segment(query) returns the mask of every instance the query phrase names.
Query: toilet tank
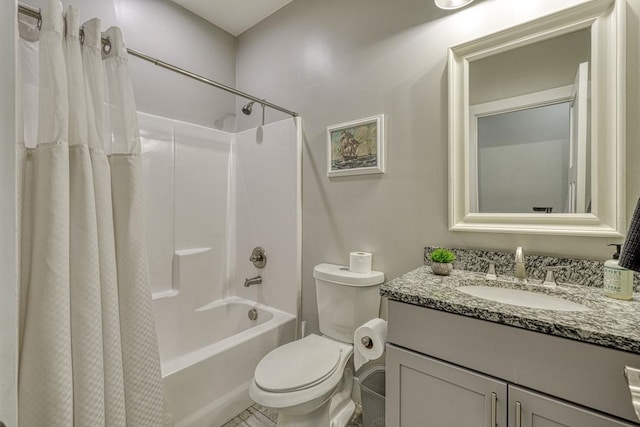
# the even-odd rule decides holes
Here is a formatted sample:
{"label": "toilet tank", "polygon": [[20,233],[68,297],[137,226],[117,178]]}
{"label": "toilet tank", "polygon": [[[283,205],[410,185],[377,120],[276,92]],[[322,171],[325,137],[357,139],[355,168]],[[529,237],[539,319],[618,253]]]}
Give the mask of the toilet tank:
{"label": "toilet tank", "polygon": [[374,318],[378,317],[380,301],[379,286],[385,281],[383,272],[372,271],[368,273],[356,273],[349,271],[349,267],[325,263],[315,266],[313,274],[315,280],[320,332],[324,335],[342,342],[353,343],[353,337],[355,330],[364,323]]}

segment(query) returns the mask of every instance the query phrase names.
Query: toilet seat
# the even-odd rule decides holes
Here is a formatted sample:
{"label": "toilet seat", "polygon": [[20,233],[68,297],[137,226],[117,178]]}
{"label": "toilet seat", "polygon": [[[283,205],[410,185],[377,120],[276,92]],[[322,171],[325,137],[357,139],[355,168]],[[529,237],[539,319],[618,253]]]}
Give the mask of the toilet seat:
{"label": "toilet seat", "polygon": [[254,378],[256,383],[261,389],[272,392],[287,392],[306,389],[314,386],[324,381],[334,373],[340,363],[342,350],[338,344],[334,342],[315,335],[310,335],[302,339],[277,348],[269,353],[261,360],[256,368]]}

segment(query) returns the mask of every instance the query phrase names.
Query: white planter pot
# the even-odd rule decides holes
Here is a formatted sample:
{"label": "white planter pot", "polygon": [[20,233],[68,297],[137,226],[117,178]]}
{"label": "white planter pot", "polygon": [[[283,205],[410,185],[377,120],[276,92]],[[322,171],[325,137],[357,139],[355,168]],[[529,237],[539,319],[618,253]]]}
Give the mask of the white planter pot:
{"label": "white planter pot", "polygon": [[453,264],[451,263],[443,263],[433,262],[432,260],[431,267],[433,273],[437,275],[441,275],[445,276],[450,274],[453,269]]}

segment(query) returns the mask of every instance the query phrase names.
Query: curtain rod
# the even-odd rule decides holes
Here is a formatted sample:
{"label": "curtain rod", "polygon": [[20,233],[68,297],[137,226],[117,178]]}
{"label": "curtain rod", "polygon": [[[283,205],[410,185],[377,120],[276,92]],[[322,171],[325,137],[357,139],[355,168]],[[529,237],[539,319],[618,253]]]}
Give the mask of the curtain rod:
{"label": "curtain rod", "polygon": [[[142,53],[131,48],[127,48],[127,52],[131,55],[152,63],[157,66],[173,71],[201,82],[253,101],[261,105],[277,110],[297,118],[298,113],[284,108],[231,87],[199,75],[153,57]],[[42,16],[39,9],[20,3],[18,5],[18,12],[38,20],[38,28],[40,29],[42,21]],[[112,42],[107,38],[102,38],[102,45],[110,47]]]}

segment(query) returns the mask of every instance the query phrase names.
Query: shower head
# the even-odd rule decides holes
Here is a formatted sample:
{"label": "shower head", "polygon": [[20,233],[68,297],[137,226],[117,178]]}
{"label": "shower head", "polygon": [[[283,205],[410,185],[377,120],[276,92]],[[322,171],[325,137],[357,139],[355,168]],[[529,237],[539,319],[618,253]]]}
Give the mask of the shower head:
{"label": "shower head", "polygon": [[243,106],[241,110],[245,115],[250,115],[252,112],[252,107],[255,101],[251,101],[251,102]]}

